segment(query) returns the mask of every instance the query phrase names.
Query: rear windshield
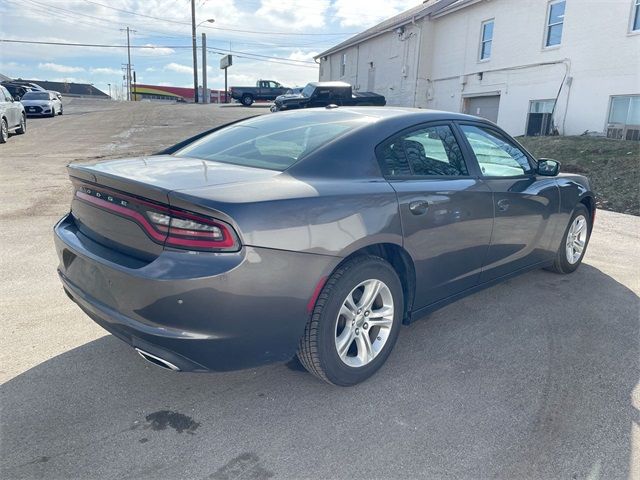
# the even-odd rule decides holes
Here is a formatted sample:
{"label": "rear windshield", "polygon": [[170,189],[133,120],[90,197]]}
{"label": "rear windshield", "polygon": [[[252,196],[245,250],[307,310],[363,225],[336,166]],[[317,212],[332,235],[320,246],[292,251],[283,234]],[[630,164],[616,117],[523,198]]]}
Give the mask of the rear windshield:
{"label": "rear windshield", "polygon": [[49,93],[45,92],[27,92],[22,98],[25,100],[48,100],[49,98]]}
{"label": "rear windshield", "polygon": [[250,119],[212,133],[176,152],[175,156],[197,158],[239,165],[283,171],[321,146],[371,120],[369,117],[342,114],[335,112],[331,115],[310,112],[298,112],[294,115],[280,114],[270,114]]}

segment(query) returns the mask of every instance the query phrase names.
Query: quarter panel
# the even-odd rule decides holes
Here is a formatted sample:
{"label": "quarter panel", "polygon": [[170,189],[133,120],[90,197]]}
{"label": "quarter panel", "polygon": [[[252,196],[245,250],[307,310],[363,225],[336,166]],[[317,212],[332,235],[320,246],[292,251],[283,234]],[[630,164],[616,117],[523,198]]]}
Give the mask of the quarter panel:
{"label": "quarter panel", "polygon": [[236,185],[185,192],[171,192],[170,197],[171,205],[178,206],[196,203],[203,208],[222,212],[231,219],[245,245],[343,257],[360,248],[375,243],[391,243],[402,245],[402,231],[396,196],[392,187],[384,180],[367,179],[358,181],[313,179],[306,180],[290,178],[275,179],[240,188]]}

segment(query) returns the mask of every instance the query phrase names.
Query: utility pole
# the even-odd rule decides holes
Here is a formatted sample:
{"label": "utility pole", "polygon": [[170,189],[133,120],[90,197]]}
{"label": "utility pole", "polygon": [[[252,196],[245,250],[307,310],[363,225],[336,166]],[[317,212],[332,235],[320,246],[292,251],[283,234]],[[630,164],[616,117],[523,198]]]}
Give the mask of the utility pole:
{"label": "utility pole", "polygon": [[131,62],[130,39],[130,33],[135,33],[136,31],[130,29],[127,25],[126,29],[120,29],[120,31],[126,31],[127,37],[127,55],[128,59],[127,66],[127,71],[126,75],[127,79],[127,100],[131,101],[131,84],[132,86],[131,77]]}
{"label": "utility pole", "polygon": [[203,78],[202,82],[203,84],[202,103],[209,103],[209,99],[207,97],[207,61],[206,57],[207,53],[206,46],[206,34],[202,32],[202,76]]}
{"label": "utility pole", "polygon": [[197,62],[197,51],[196,32],[195,9],[195,0],[191,0],[192,26],[192,38],[193,60],[194,88],[194,103],[198,103],[198,85]]}
{"label": "utility pole", "polygon": [[108,83],[109,93],[110,100],[113,100],[112,96],[111,87],[111,83]]}

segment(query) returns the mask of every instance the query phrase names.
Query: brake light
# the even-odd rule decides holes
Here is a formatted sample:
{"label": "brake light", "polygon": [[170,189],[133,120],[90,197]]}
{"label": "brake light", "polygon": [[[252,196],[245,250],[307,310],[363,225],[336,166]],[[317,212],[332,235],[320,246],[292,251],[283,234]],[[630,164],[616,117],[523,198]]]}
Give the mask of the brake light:
{"label": "brake light", "polygon": [[172,209],[165,213],[149,210],[145,213],[156,229],[167,235],[165,244],[174,247],[207,250],[222,250],[237,249],[237,243],[235,237],[227,226],[210,218]]}
{"label": "brake light", "polygon": [[138,224],[147,235],[155,242],[167,246],[192,250],[213,251],[237,251],[240,247],[239,240],[232,227],[221,221],[206,216],[169,207],[128,195],[98,187],[81,186],[75,193],[77,199],[131,220]]}

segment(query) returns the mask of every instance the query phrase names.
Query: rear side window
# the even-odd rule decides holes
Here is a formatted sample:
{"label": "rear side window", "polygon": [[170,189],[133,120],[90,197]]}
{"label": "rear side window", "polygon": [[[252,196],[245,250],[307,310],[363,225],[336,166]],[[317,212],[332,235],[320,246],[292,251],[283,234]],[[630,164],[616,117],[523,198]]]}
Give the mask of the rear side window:
{"label": "rear side window", "polygon": [[493,177],[506,177],[517,176],[532,173],[531,166],[525,153],[511,142],[491,129],[470,125],[461,125],[460,127],[467,139],[475,155],[483,175]]}
{"label": "rear side window", "polygon": [[350,131],[371,121],[369,117],[354,118],[353,116],[340,114],[328,116],[309,111],[305,114],[301,112],[294,116],[284,115],[265,115],[235,124],[212,133],[176,152],[174,156],[205,159],[224,163],[283,171],[315,150]]}
{"label": "rear side window", "polygon": [[448,125],[426,127],[400,134],[384,143],[377,149],[377,154],[385,175],[389,177],[416,176],[468,176],[468,170],[458,143],[451,129]]}

